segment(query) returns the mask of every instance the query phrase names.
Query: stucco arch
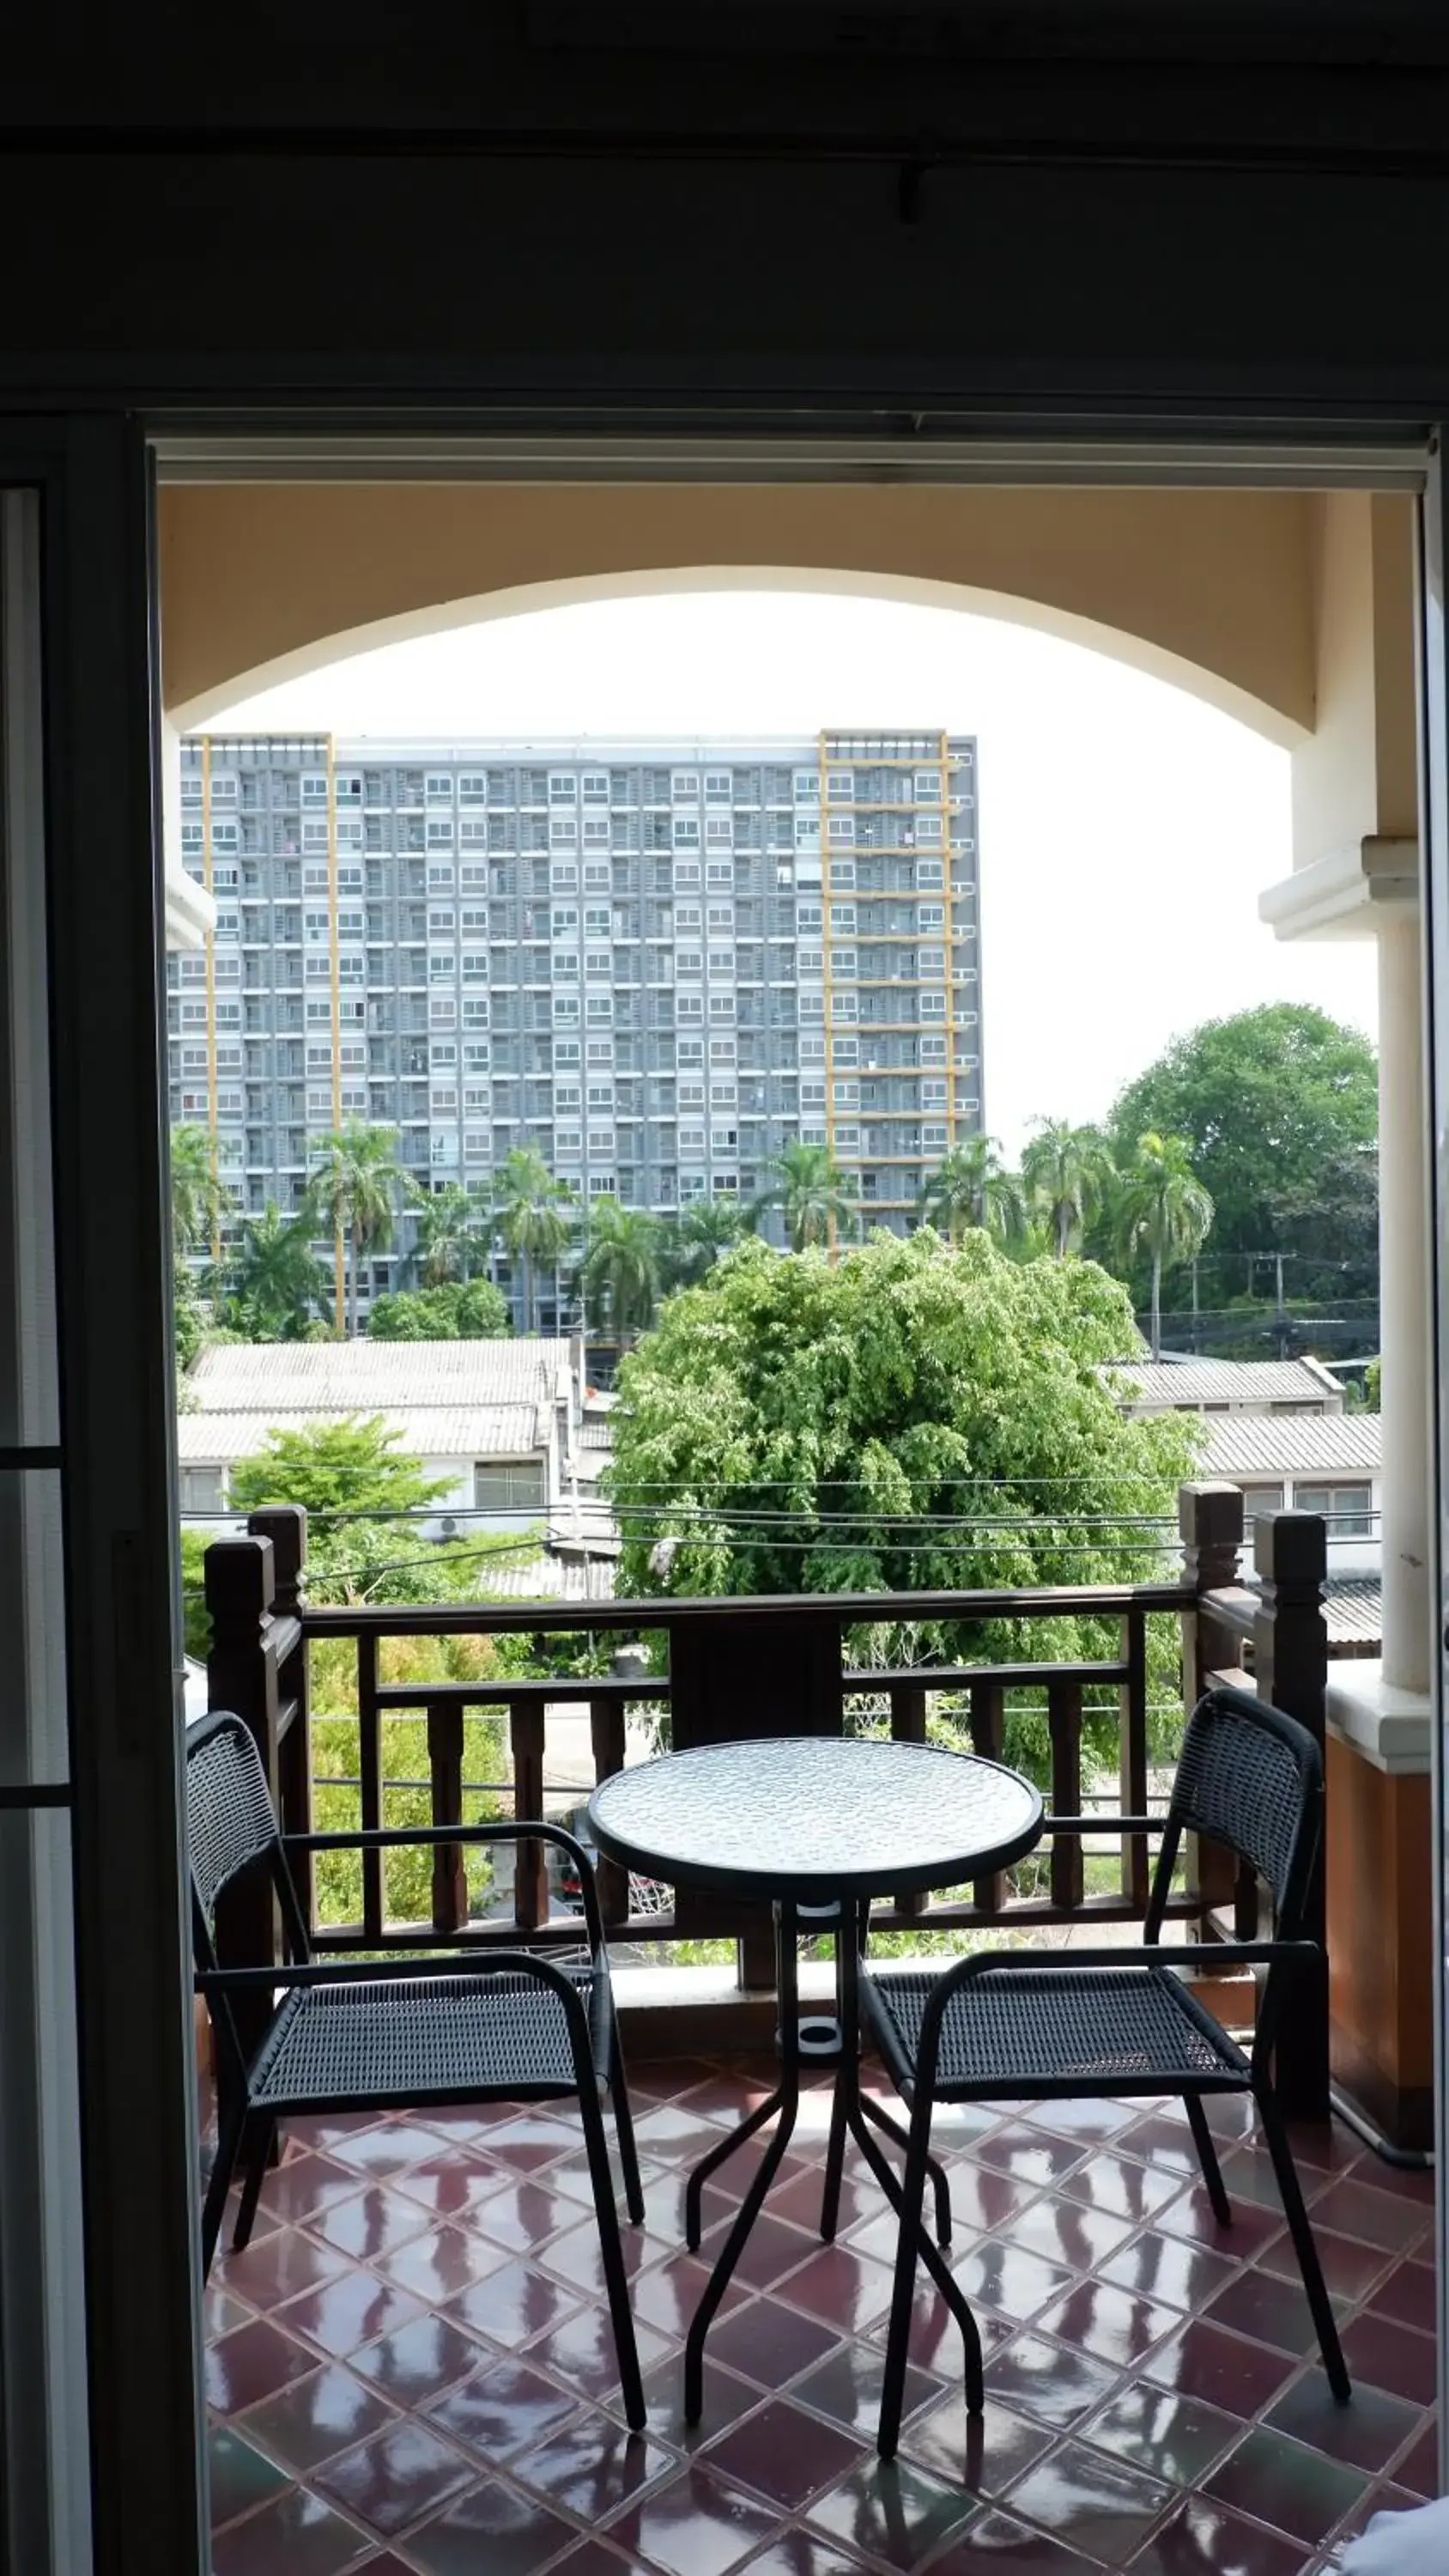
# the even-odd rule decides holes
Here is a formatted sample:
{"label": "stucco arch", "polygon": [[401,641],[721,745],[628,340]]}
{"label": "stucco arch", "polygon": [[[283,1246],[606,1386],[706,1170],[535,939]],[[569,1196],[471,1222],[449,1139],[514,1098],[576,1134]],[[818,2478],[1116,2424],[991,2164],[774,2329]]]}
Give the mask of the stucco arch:
{"label": "stucco arch", "polygon": [[1192,691],[1285,748],[1301,746],[1315,725],[1315,554],[1311,497],[1291,492],[857,486],[504,485],[181,485],[162,491],[160,518],[164,696],[169,719],[183,730],[218,720],[239,698],[347,655],[485,619],[587,600],[694,590],[778,588],[897,599],[1022,622],[1091,647]]}

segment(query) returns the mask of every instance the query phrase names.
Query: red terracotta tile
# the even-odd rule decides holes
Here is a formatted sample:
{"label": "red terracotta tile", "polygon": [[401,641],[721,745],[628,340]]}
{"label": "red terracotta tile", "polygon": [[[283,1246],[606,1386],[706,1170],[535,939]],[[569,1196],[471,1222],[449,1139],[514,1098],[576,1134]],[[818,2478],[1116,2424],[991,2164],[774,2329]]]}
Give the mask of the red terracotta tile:
{"label": "red terracotta tile", "polygon": [[[582,2216],[577,2201],[559,2190],[556,2178],[530,2180],[494,2173],[492,2189],[481,2199],[470,2220],[477,2230],[514,2254],[544,2245],[547,2240],[578,2228]],[[407,2187],[415,2190],[417,2177],[409,2176]]]}
{"label": "red terracotta tile", "polygon": [[212,2545],[212,2576],[309,2576],[341,2576],[371,2560],[372,2544],[367,2536],[316,2496],[295,2487],[248,2518],[216,2536]]}
{"label": "red terracotta tile", "polygon": [[1261,2425],[1253,2429],[1204,2484],[1204,2494],[1309,2547],[1322,2542],[1352,2508],[1370,2482],[1362,2472],[1331,2460]]}
{"label": "red terracotta tile", "polygon": [[1132,2239],[1135,2222],[1053,2193],[1016,2214],[1001,2233],[1018,2251],[1034,2253],[1074,2273],[1093,2272]]}
{"label": "red terracotta tile", "polygon": [[866,2460],[809,2508],[808,2523],[865,2557],[883,2562],[904,2576],[957,2535],[979,2510],[975,2498],[957,2482],[948,2482],[899,2459],[887,2464],[868,2454]]}
{"label": "red terracotta tile", "polygon": [[340,2204],[317,2215],[310,2223],[310,2231],[352,2260],[366,2264],[422,2233],[429,2223],[425,2208],[402,2192],[369,2184]]}
{"label": "red terracotta tile", "polygon": [[1068,2138],[1112,2139],[1132,2125],[1141,2114],[1142,2104],[1087,2097],[1044,2102],[1026,2109],[1025,2116],[1032,2124]]}
{"label": "red terracotta tile", "polygon": [[1148,2224],[1183,2192],[1183,2175],[1174,2169],[1139,2164],[1124,2156],[1106,2152],[1094,2155],[1065,2178],[1059,2188],[1066,2199],[1075,2200],[1136,2225]]}
{"label": "red terracotta tile", "polygon": [[357,2194],[362,2182],[358,2174],[326,2155],[312,2154],[290,2159],[266,2175],[261,2201],[270,2224],[313,2224],[319,2215]]}
{"label": "red terracotta tile", "polygon": [[531,2499],[521,2495],[500,2480],[487,2480],[454,2501],[407,2540],[408,2556],[425,2576],[496,2576],[527,2576],[559,2553],[572,2535],[572,2527]]}
{"label": "red terracotta tile", "polygon": [[1286,2434],[1326,2456],[1380,2475],[1424,2420],[1420,2409],[1386,2392],[1361,2384],[1355,2387],[1351,2404],[1341,2405],[1334,2400],[1323,2372],[1315,2367],[1293,2382],[1268,2411],[1263,2421],[1271,2429]]}
{"label": "red terracotta tile", "polygon": [[524,2361],[491,2358],[481,2367],[425,2402],[428,2419],[463,2449],[478,2454],[483,2465],[506,2461],[511,2455],[534,2448],[578,2410],[578,2394],[561,2388]]}
{"label": "red terracotta tile", "polygon": [[400,2417],[384,2430],[320,2469],[312,2480],[320,2493],[388,2539],[431,2512],[437,2512],[477,2481],[477,2467],[417,2418]]}
{"label": "red terracotta tile", "polygon": [[[592,2213],[579,2224],[547,2240],[537,2251],[538,2266],[576,2293],[602,2302],[608,2297],[598,2224]],[[621,2241],[625,2271],[634,2280],[648,2267],[657,2266],[667,2249],[659,2240],[635,2225],[621,2228]]]}
{"label": "red terracotta tile", "polygon": [[1406,2251],[1423,2241],[1432,2228],[1432,2209],[1418,2200],[1405,2198],[1382,2188],[1377,2180],[1370,2182],[1356,2172],[1332,2181],[1311,2205],[1314,2223],[1390,2250]]}
{"label": "red terracotta tile", "polygon": [[385,2278],[431,2305],[441,2305],[472,2283],[507,2265],[507,2252],[476,2231],[446,2224],[431,2228],[379,2258],[375,2269]]}
{"label": "red terracotta tile", "polygon": [[1097,2576],[1097,2565],[1042,2532],[1033,2532],[1007,2513],[984,2514],[931,2561],[931,2576],[994,2576],[1046,2576]]}
{"label": "red terracotta tile", "polygon": [[963,2391],[947,2393],[936,2404],[905,2417],[901,2437],[902,2453],[950,2484],[957,2484],[982,2497],[995,2499],[1040,2458],[1057,2438],[1055,2431],[1002,2407],[989,2388],[983,2414],[968,2415]]}
{"label": "red terracotta tile", "polygon": [[599,2528],[654,2487],[679,2473],[679,2455],[648,2435],[639,2435],[590,2407],[515,2458],[509,2471],[518,2483],[543,2496],[553,2506],[591,2528]]}
{"label": "red terracotta tile", "polygon": [[1077,2545],[1106,2564],[1126,2565],[1172,2502],[1173,2490],[1131,2462],[1092,2449],[1082,2441],[1071,2441],[1050,2452],[1016,2481],[1004,2500],[1005,2508],[1046,2529],[1065,2545]]}
{"label": "red terracotta tile", "polygon": [[1061,2301],[1046,2310],[1038,2320],[1042,2332],[1075,2349],[1086,2352],[1122,2370],[1141,2362],[1153,2347],[1182,2325],[1180,2313],[1098,2280],[1079,2282]]}
{"label": "red terracotta tile", "polygon": [[[884,2378],[884,2353],[878,2346],[847,2341],[793,2383],[790,2394],[795,2403],[825,2417],[863,2439],[873,2440],[878,2424]],[[943,2396],[938,2380],[907,2362],[903,2398],[903,2421],[908,2422]]]}
{"label": "red terracotta tile", "polygon": [[[785,2526],[770,2545],[744,2562],[738,2576],[859,2576],[860,2561],[848,2557],[834,2544],[798,2526]],[[558,2576],[574,2576],[574,2570],[566,2564]]]}
{"label": "red terracotta tile", "polygon": [[[1432,2168],[1395,2168],[1368,2149],[1362,2149],[1354,2160],[1352,2169],[1358,2179],[1388,2193],[1417,2203],[1431,2212],[1434,2204],[1435,2180]],[[1342,2132],[1336,2130],[1335,2135],[1341,2138]]]}
{"label": "red terracotta tile", "polygon": [[836,2332],[818,2321],[768,2298],[754,2300],[731,2316],[720,2319],[711,2329],[707,2347],[714,2360],[769,2389],[777,2388],[823,2358],[840,2340]]}
{"label": "red terracotta tile", "polygon": [[490,2131],[485,2147],[488,2158],[516,2172],[531,2173],[579,2152],[579,2128],[544,2110],[525,2110],[506,2123]]}
{"label": "red terracotta tile", "polygon": [[[768,2208],[758,2217],[734,2268],[732,2278],[755,2290],[768,2290],[822,2251],[818,2239],[774,2216]],[[708,2264],[716,2263],[728,2236],[729,2225],[719,2224],[706,2232],[699,2250]]]}
{"label": "red terracotta tile", "polygon": [[987,2168],[1004,2173],[1031,2191],[1055,2186],[1093,2152],[1093,2141],[1085,2137],[1060,2138],[1012,2121],[985,2138],[972,2150],[973,2160]]}
{"label": "red terracotta tile", "polygon": [[405,2206],[416,2203],[435,2219],[462,2223],[475,2221],[509,2186],[512,2178],[504,2167],[490,2164],[471,2150],[443,2148],[389,2179],[385,2187]]}
{"label": "red terracotta tile", "polygon": [[490,2352],[448,2317],[428,2312],[358,2348],[350,2357],[350,2367],[396,2407],[413,2408],[428,2404],[439,2391],[473,2372]]}
{"label": "red terracotta tile", "polygon": [[[1354,2304],[1364,2298],[1397,2258],[1382,2248],[1369,2245],[1315,2225],[1314,2236],[1321,2268],[1331,2295]],[[1258,2267],[1283,2279],[1301,2283],[1301,2275],[1291,2238],[1285,2228],[1257,2257]]]}
{"label": "red terracotta tile", "polygon": [[343,2365],[333,2362],[289,2384],[249,2411],[237,2426],[276,2459],[304,2478],[321,2462],[379,2430],[391,2420],[392,2411],[376,2393]]}
{"label": "red terracotta tile", "polygon": [[[650,2325],[672,2342],[683,2342],[710,2277],[709,2266],[700,2259],[681,2252],[635,2276],[630,2294],[636,2321]],[[747,2302],[750,2292],[735,2281],[727,2286],[718,2313],[722,2319]]]}
{"label": "red terracotta tile", "polygon": [[361,2129],[333,2140],[329,2151],[336,2161],[370,2179],[385,2179],[424,2159],[435,2159],[439,2153],[439,2137],[418,2119],[403,2118]]}
{"label": "red terracotta tile", "polygon": [[[528,2347],[531,2360],[592,2401],[603,2399],[619,2385],[619,2368],[612,2324],[607,2311],[590,2304],[580,2307]],[[641,2371],[663,2359],[671,2349],[665,2336],[636,2319],[634,2333]]]}
{"label": "red terracotta tile", "polygon": [[407,2323],[423,2313],[423,2302],[366,2271],[353,2269],[275,2311],[276,2321],[335,2357],[343,2358],[364,2344]]}
{"label": "red terracotta tile", "polygon": [[1151,2301],[1190,2312],[1199,2312],[1215,2291],[1237,2276],[1239,2267],[1224,2256],[1189,2241],[1144,2230],[1100,2266],[1100,2279]]}
{"label": "red terracotta tile", "polygon": [[1251,2419],[1273,2402],[1297,2367],[1289,2356],[1273,2352],[1202,2319],[1192,2319],[1166,2343],[1157,2347],[1143,2366],[1145,2376],[1155,2383],[1199,2398],[1229,2413]]}
{"label": "red terracotta tile", "polygon": [[1370,2311],[1429,2334],[1436,2331],[1436,2282],[1433,2266],[1430,2262],[1410,2261],[1401,2264],[1388,2274],[1370,2294],[1367,2303]]}
{"label": "red terracotta tile", "polygon": [[1280,2278],[1261,2268],[1247,2268],[1211,2298],[1203,2312],[1207,2319],[1276,2349],[1302,2356],[1317,2350],[1317,2337],[1307,2299],[1300,2283]]}
{"label": "red terracotta tile", "polygon": [[988,2394],[1013,2410],[1060,2431],[1077,2424],[1101,2406],[1114,2391],[1117,2377],[1107,2365],[1087,2355],[1073,2353],[1034,2333],[1016,2336],[988,2360]]}
{"label": "red terracotta tile", "polygon": [[1342,2331],[1343,2353],[1351,2376],[1425,2407],[1433,2403],[1436,2392],[1435,2347],[1432,2339],[1388,2319],[1364,2312]]}
{"label": "red terracotta tile", "polygon": [[823,2245],[776,2287],[778,2297],[848,2334],[860,2333],[889,2308],[894,2275],[885,2265],[845,2245]]}
{"label": "red terracotta tile", "polygon": [[1157,2232],[1199,2243],[1239,2261],[1249,2261],[1278,2239],[1283,2229],[1281,2211],[1276,2215],[1251,2203],[1238,2202],[1227,2226],[1218,2221],[1206,2191],[1198,2185],[1171,2202],[1151,2221]]}
{"label": "red terracotta tile", "polygon": [[1301,2547],[1201,2496],[1190,2496],[1174,2510],[1131,2564],[1131,2576],[1301,2576],[1303,2557]]}
{"label": "red terracotta tile", "polygon": [[862,2457],[862,2444],[842,2429],[807,2414],[787,2400],[775,2400],[731,2429],[712,2445],[707,2456],[712,2471],[733,2486],[745,2488],[790,2513],[802,2510],[811,2498],[836,2481]]}
{"label": "red terracotta tile", "polygon": [[207,2402],[220,2413],[230,2414],[252,2406],[315,2367],[315,2356],[269,2321],[258,2319],[213,2343],[206,2356],[205,2383]]}
{"label": "red terracotta tile", "polygon": [[269,2235],[248,2245],[241,2253],[230,2253],[213,2275],[224,2287],[239,2292],[255,2310],[266,2311],[303,2292],[316,2287],[349,2268],[345,2255],[291,2226],[278,2226]]}
{"label": "red terracotta tile", "polygon": [[744,2494],[715,2481],[697,2461],[624,2512],[609,2528],[611,2542],[644,2558],[668,2576],[723,2576],[774,2537],[777,2517]]}
{"label": "red terracotta tile", "polygon": [[1432,2416],[1408,2449],[1395,2463],[1394,2478],[1419,2496],[1431,2500],[1439,2494],[1437,2427]]}
{"label": "red terracotta tile", "polygon": [[515,2261],[493,2271],[463,2290],[448,2305],[447,2313],[461,2326],[504,2348],[514,2349],[561,2323],[579,2304],[576,2295],[531,2265]]}
{"label": "red terracotta tile", "polygon": [[1074,2286],[1074,2275],[1063,2267],[1018,2248],[1009,2227],[997,2236],[983,2239],[970,2251],[952,2263],[952,2272],[970,2307],[990,2311],[1015,2324],[1028,2322]]}

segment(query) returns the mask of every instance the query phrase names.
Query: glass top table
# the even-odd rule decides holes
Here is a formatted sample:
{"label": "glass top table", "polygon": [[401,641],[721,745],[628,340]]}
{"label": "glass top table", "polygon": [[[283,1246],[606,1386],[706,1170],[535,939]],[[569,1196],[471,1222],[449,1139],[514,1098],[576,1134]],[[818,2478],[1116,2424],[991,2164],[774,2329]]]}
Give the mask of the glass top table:
{"label": "glass top table", "polygon": [[[701,2418],[704,2339],[786,2149],[799,2108],[800,2052],[796,1950],[804,1911],[837,1931],[837,1989],[841,2037],[821,2211],[821,2236],[835,2236],[846,2134],[852,2135],[888,2197],[899,2208],[899,2184],[870,2126],[905,2144],[901,2127],[858,2083],[857,1948],[873,1893],[923,1891],[1003,1870],[1034,1848],[1043,1830],[1042,1800],[1030,1782],[1001,1764],[933,1747],[882,1739],[805,1737],[742,1741],[679,1752],[614,1774],[596,1789],[588,1807],[588,1834],[603,1855],[645,1876],[772,1904],[775,1914],[781,2069],[776,2091],[693,2170],[686,2193],[686,2234],[691,2251],[700,2245],[703,2184],[719,2166],[772,2117],[778,2122],[705,2287],[686,2342],[685,2415],[690,2424]],[[934,2165],[937,2244],[922,2236],[923,2258],[971,2344],[977,2332],[953,2276],[936,2249],[950,2242],[950,2207],[944,2174]]]}

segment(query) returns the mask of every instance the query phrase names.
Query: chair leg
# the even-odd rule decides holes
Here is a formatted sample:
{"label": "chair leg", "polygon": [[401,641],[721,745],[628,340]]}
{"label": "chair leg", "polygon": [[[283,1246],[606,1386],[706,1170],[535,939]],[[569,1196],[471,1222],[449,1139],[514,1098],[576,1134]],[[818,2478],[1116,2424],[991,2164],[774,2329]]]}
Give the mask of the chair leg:
{"label": "chair leg", "polygon": [[204,2283],[209,2275],[244,2128],[244,2115],[239,2112],[219,2126],[217,2148],[203,2209],[202,2228],[202,2278]]}
{"label": "chair leg", "polygon": [[606,2138],[597,2087],[585,2084],[580,2093],[580,2107],[591,2178],[604,2272],[627,2423],[632,2432],[642,2432],[646,2423],[646,2410]]}
{"label": "chair leg", "polygon": [[[931,2107],[929,2097],[918,2091],[913,2109],[900,2203],[899,2234],[877,2444],[879,2457],[890,2461],[896,2454],[901,2423],[916,2272],[918,2238],[921,2232],[928,2157]],[[980,2411],[980,2391],[968,2389],[968,2411]]]}
{"label": "chair leg", "polygon": [[[928,2152],[926,2162],[934,2193],[937,2242],[942,2249],[950,2247],[952,2232],[952,2214],[947,2177],[937,2158]],[[873,2097],[863,2091],[860,2096],[860,2106],[864,2115],[905,2150],[908,2145],[908,2131]]]}
{"label": "chair leg", "polygon": [[261,2189],[269,2164],[277,2125],[274,2119],[262,2114],[251,2122],[251,2150],[232,2246],[234,2253],[244,2250],[250,2240]]}
{"label": "chair leg", "polygon": [[1232,2211],[1201,2097],[1190,2093],[1184,2096],[1184,2103],[1205,2184],[1215,2216],[1221,2225],[1231,2225]]}
{"label": "chair leg", "polygon": [[1335,2400],[1347,2403],[1352,2395],[1351,2383],[1288,2140],[1274,2099],[1265,2089],[1256,2096],[1284,2209],[1319,2342],[1324,2366]]}
{"label": "chair leg", "polygon": [[628,2215],[633,2224],[642,2224],[645,2213],[643,2192],[617,2022],[615,2017],[610,2028],[609,2084],[618,2142]]}
{"label": "chair leg", "polygon": [[838,2221],[847,2123],[846,2076],[843,2069],[834,2087],[826,2157],[819,2232],[824,2242],[834,2242]]}

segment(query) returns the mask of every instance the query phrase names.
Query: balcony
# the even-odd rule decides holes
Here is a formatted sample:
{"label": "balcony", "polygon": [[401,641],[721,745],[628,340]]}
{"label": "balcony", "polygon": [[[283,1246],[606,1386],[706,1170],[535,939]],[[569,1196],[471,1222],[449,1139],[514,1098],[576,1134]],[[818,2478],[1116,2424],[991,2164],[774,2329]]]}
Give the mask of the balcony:
{"label": "balcony", "polygon": [[[607,1863],[600,1871],[644,2167],[647,2217],[629,2252],[651,2422],[646,2441],[625,2441],[577,2123],[557,2110],[334,2119],[294,2132],[248,2251],[219,2261],[208,2298],[218,2576],[317,2564],[435,2575],[463,2564],[642,2576],[1003,2570],[1316,2576],[1367,2512],[1434,2491],[1431,2178],[1389,2164],[1326,2116],[1332,2047],[1328,1995],[1304,2015],[1281,2064],[1300,2166],[1358,2395],[1347,2416],[1328,2401],[1263,2150],[1237,2103],[1214,2116],[1235,2219],[1220,2229],[1204,2199],[1180,2105],[1133,2101],[940,2114],[956,2227],[953,2266],[983,2322],[989,2408],[968,2447],[953,2326],[929,2289],[920,2293],[900,2462],[883,2472],[872,2449],[895,2227],[866,2172],[848,2164],[840,2242],[825,2249],[815,2231],[829,2092],[807,2090],[787,2172],[714,2330],[702,2428],[681,2423],[681,2349],[703,2268],[682,2251],[681,2174],[768,2090],[773,2019],[768,1932],[692,1891],[645,1891]],[[1046,1854],[995,1880],[877,1908],[875,1922],[905,1941],[940,1932],[1059,1944],[1133,1936],[1144,1907],[1161,1785],[1149,1766],[1148,1636],[1179,1629],[1188,1694],[1212,1671],[1243,1671],[1322,1734],[1327,1682],[1323,1522],[1298,1514],[1258,1526],[1256,1589],[1240,1583],[1241,1500],[1229,1488],[1185,1490],[1181,1576],[1107,1591],[326,1609],[306,1605],[303,1516],[272,1511],[208,1553],[212,1700],[240,1708],[269,1752],[288,1822],[302,1825],[318,1788],[309,1652],[342,1647],[355,1674],[357,1812],[377,1820],[406,1784],[446,1826],[480,1788],[523,1815],[565,1811],[639,1748],[639,1722],[667,1709],[676,1746],[752,1732],[882,1729],[917,1740],[949,1692],[978,1751],[997,1752],[1012,1707],[1040,1707],[1050,1750]],[[503,1900],[440,1848],[422,1922],[393,1919],[380,1866],[363,1875],[358,1920],[313,1919],[324,1951],[570,1943],[577,1926],[553,1901],[541,1848],[524,1844]],[[902,1668],[852,1662],[847,1640],[879,1621],[1083,1617],[1107,1623],[1109,1646],[1081,1660]],[[571,1672],[417,1679],[420,1639],[569,1639]],[[1171,1904],[1179,1925],[1251,1933],[1257,1896],[1200,1848]],[[464,1717],[487,1709],[507,1725],[506,1779],[464,1782]],[[1083,1769],[1083,1719],[1116,1711],[1119,1797]],[[645,1967],[668,1943],[734,1940],[734,1967]],[[421,1718],[426,1778],[394,1778],[389,1730]],[[622,1634],[666,1644],[581,1675],[578,1647]],[[1335,1981],[1343,1910],[1331,1832],[1323,1887]],[[1214,1981],[1214,2004],[1232,2024],[1252,2020],[1253,1991]],[[741,2182],[732,2163],[708,2203],[716,2246]],[[588,1769],[555,1777],[562,1716]],[[271,1937],[262,1919],[231,1927],[238,1955]]]}

